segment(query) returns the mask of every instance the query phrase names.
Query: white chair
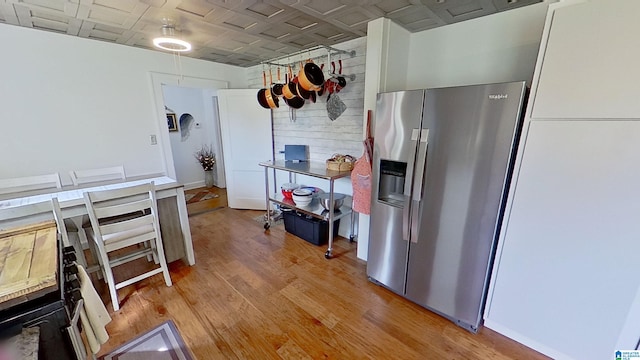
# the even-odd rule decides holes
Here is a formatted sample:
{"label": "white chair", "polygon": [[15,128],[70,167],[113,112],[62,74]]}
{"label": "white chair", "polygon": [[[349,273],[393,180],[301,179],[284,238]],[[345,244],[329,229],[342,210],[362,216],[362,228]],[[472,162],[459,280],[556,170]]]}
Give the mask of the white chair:
{"label": "white chair", "polygon": [[126,181],[126,176],[125,171],[123,166],[116,166],[114,167],[85,170],[78,170],[70,171],[70,176],[74,186],[85,184],[105,181],[118,180]]}
{"label": "white chair", "polygon": [[[117,290],[146,278],[162,272],[167,286],[172,285],[162,243],[158,218],[157,203],[154,182],[147,184],[117,189],[83,193],[93,232],[87,232],[96,247],[101,268],[109,289],[114,311],[119,310],[119,304]],[[119,283],[115,283],[112,268],[149,255],[159,264],[160,267]],[[123,255],[119,252],[119,257],[108,255],[114,251],[130,247],[134,249]],[[148,243],[148,247],[137,248],[133,245]]]}
{"label": "white chair", "polygon": [[[125,171],[123,166],[116,166],[112,167],[83,170],[74,170],[69,172],[69,174],[74,186],[85,185],[93,183],[116,180],[125,181],[126,179]],[[81,237],[80,239],[85,249],[88,247],[95,261],[97,254],[96,250],[88,241],[85,231],[90,225],[88,217],[84,216],[65,220],[69,229],[77,228]],[[93,272],[97,270],[97,267],[86,268],[88,272]]]}
{"label": "white chair", "polygon": [[0,179],[0,195],[3,194],[17,193],[25,191],[43,190],[53,188],[60,188],[62,187],[59,174],[55,173],[51,174],[5,179]]}

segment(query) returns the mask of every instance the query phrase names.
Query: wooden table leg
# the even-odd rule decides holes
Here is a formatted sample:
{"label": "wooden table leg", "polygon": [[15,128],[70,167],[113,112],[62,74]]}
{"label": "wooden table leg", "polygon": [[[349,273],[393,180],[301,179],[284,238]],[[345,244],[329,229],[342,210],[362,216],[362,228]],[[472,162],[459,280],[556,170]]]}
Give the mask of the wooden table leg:
{"label": "wooden table leg", "polygon": [[176,199],[182,232],[184,243],[187,261],[189,265],[195,265],[195,257],[193,247],[192,239],[190,229],[185,196],[183,187],[176,188],[177,194]]}

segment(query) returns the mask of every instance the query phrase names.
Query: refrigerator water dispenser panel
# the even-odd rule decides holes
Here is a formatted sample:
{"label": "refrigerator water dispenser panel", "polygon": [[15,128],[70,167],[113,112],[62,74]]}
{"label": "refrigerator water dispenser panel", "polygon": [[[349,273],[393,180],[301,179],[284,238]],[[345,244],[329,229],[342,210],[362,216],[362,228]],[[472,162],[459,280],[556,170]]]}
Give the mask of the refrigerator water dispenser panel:
{"label": "refrigerator water dispenser panel", "polygon": [[395,207],[403,207],[405,202],[404,191],[404,187],[407,169],[407,163],[380,159],[380,171],[378,199],[379,201]]}

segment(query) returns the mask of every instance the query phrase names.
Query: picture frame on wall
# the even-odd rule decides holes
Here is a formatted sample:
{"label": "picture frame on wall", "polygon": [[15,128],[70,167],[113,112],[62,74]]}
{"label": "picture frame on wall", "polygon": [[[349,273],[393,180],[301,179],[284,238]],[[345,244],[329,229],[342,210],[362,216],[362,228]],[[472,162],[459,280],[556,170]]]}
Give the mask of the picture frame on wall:
{"label": "picture frame on wall", "polygon": [[177,123],[176,114],[170,113],[171,114],[166,114],[167,117],[168,129],[171,132],[176,132],[178,131],[178,127]]}

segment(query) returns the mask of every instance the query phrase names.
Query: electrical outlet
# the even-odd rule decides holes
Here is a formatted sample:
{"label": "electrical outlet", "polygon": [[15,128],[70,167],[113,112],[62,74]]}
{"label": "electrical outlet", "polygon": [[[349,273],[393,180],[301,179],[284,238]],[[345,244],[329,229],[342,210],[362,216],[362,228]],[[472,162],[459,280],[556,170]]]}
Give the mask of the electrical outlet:
{"label": "electrical outlet", "polygon": [[156,145],[157,143],[157,139],[156,135],[150,135],[150,141],[151,145]]}

